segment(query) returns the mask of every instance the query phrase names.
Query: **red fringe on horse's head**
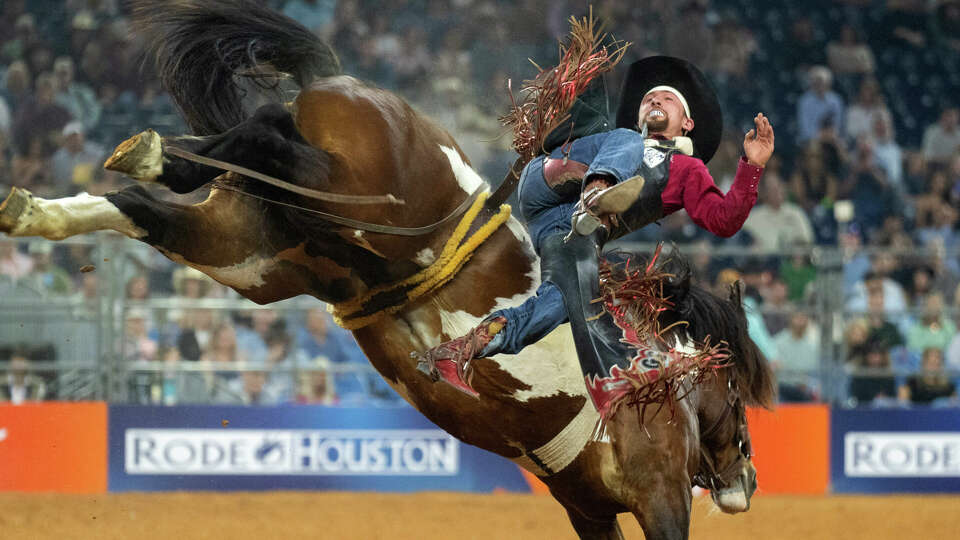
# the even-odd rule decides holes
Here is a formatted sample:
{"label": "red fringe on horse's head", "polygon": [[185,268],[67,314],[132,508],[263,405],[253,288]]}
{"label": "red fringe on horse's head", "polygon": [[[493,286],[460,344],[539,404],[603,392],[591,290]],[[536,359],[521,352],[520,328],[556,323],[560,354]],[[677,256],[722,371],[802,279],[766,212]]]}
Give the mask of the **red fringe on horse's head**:
{"label": "red fringe on horse's head", "polygon": [[[776,392],[773,371],[747,330],[747,323],[738,288],[732,288],[728,299],[720,298],[701,286],[692,283],[689,264],[675,249],[666,258],[662,254],[660,245],[649,258],[619,253],[620,262],[602,261],[601,299],[607,311],[631,327],[640,345],[652,340],[671,352],[677,339],[692,341],[695,347],[706,355],[696,355],[706,362],[686,364],[692,368],[698,368],[701,375],[712,372],[714,367],[730,366],[746,403],[772,409],[775,402]],[[637,393],[634,402],[641,404],[655,403],[649,398],[666,395],[652,388]],[[664,386],[661,381],[661,390],[667,390],[669,385]],[[717,345],[709,346],[713,340]]]}
{"label": "red fringe on horse's head", "polygon": [[524,160],[529,160],[541,153],[544,139],[551,131],[565,120],[576,99],[595,78],[611,70],[620,62],[629,44],[617,41],[604,45],[608,37],[598,25],[593,16],[591,7],[590,15],[580,20],[570,16],[571,31],[568,43],[560,46],[561,60],[555,68],[541,71],[534,79],[525,81],[521,90],[523,98],[518,104],[510,92],[513,105],[510,113],[500,118],[503,124],[512,128],[514,133],[513,147]]}
{"label": "red fringe on horse's head", "polygon": [[[333,50],[317,36],[295,21],[251,0],[192,0],[158,1],[134,0],[132,21],[137,38],[144,41],[146,60],[152,57],[164,88],[170,93],[195,135],[208,135],[224,132],[245,119],[243,100],[248,90],[238,83],[238,78],[253,83],[248,89],[276,90],[280,79],[287,74],[302,88],[315,78],[336,75],[341,72],[339,62]],[[278,91],[271,97],[280,98]]]}

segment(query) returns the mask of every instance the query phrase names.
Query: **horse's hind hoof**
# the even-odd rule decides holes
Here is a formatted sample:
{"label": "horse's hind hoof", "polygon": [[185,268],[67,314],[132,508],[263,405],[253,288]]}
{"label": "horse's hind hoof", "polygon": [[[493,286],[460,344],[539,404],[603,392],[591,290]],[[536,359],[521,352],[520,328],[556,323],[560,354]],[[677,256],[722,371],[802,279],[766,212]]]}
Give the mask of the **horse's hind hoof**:
{"label": "horse's hind hoof", "polygon": [[8,234],[12,232],[23,214],[29,206],[31,196],[30,192],[21,188],[13,187],[6,199],[0,205],[0,232]]}
{"label": "horse's hind hoof", "polygon": [[162,174],[162,146],[161,137],[151,128],[128,139],[117,146],[114,152],[107,160],[104,165],[105,169],[119,172],[138,180],[145,181],[152,181]]}

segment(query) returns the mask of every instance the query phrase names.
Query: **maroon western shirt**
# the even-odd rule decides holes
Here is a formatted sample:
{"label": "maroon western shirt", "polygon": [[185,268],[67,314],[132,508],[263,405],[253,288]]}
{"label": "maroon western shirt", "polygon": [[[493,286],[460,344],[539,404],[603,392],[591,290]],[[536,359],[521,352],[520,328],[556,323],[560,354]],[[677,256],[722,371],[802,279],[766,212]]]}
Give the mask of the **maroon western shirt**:
{"label": "maroon western shirt", "polygon": [[678,153],[673,155],[669,172],[668,182],[661,195],[663,215],[669,215],[683,208],[697,225],[720,237],[729,237],[739,231],[757,200],[758,184],[764,169],[749,164],[745,157],[741,157],[733,184],[725,196],[716,185],[702,160]]}

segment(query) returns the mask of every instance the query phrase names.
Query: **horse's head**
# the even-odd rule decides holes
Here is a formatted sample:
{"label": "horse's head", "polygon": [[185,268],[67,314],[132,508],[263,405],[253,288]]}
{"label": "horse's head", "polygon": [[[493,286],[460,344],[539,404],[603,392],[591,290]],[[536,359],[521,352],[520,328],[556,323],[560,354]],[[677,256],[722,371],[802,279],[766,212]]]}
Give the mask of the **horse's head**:
{"label": "horse's head", "polygon": [[710,490],[714,501],[724,512],[733,513],[748,510],[750,498],[757,486],[755,469],[751,461],[752,451],[745,410],[746,404],[772,408],[775,398],[774,376],[770,366],[748,333],[746,315],[742,305],[740,284],[733,284],[727,299],[719,298],[705,289],[690,283],[689,272],[682,259],[673,272],[678,277],[665,285],[665,291],[672,299],[674,307],[661,315],[661,326],[683,321],[687,324],[674,326],[678,338],[702,342],[709,338],[712,343],[724,342],[730,353],[732,365],[717,372],[716,376],[707,378],[698,389],[698,417],[700,426],[701,462],[695,483]]}
{"label": "horse's head", "polygon": [[[700,419],[700,469],[693,479],[696,485],[710,490],[713,501],[725,513],[735,513],[748,510],[751,498],[757,487],[756,471],[752,463],[752,447],[747,423],[744,403],[735,377],[719,376],[714,388],[701,394]],[[718,379],[726,379],[725,385]]]}

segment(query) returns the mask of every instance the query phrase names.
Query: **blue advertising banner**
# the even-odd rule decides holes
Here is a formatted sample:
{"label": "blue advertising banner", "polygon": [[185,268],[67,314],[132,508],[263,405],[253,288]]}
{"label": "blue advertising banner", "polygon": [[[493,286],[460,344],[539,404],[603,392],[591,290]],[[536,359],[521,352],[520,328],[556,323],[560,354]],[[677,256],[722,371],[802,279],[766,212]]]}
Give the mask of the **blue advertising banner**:
{"label": "blue advertising banner", "polygon": [[960,492],[960,409],[931,409],[833,410],[831,414],[831,491],[838,493]]}
{"label": "blue advertising banner", "polygon": [[237,407],[181,406],[177,407],[109,406],[109,491],[316,489],[403,492],[431,490],[483,492],[498,490],[529,492],[530,488],[519,468],[508,460],[459,441],[429,422],[413,408],[348,408],[305,405],[269,407]]}

